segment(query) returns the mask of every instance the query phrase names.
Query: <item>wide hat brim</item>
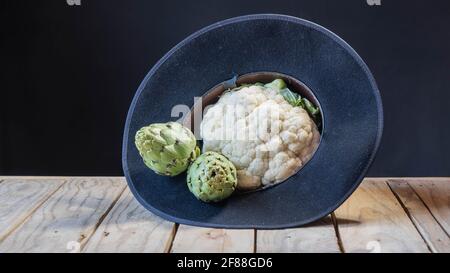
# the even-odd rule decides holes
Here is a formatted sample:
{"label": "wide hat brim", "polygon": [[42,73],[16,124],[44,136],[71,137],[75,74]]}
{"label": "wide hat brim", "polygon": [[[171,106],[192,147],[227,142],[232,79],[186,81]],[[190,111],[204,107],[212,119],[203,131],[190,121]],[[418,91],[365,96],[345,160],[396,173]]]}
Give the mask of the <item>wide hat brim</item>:
{"label": "wide hat brim", "polygon": [[[380,95],[373,77],[365,63],[349,45],[331,31],[309,21],[285,15],[262,14],[238,17],[219,22],[196,32],[171,49],[149,72],[138,89],[128,112],[123,139],[123,169],[130,189],[139,202],[150,211],[168,220],[179,223],[199,226],[229,228],[286,228],[306,224],[326,216],[346,200],[361,182],[373,160],[381,139],[383,123],[383,113]],[[193,105],[195,97],[199,97],[212,87],[234,76],[258,71],[279,72],[293,77],[305,83],[313,92],[320,104],[323,117],[323,127],[320,145],[311,160],[296,174],[277,186],[248,194],[234,195],[225,201],[211,204],[199,201],[188,191],[185,174],[169,177],[157,175],[145,166],[134,144],[134,135],[140,127],[157,122],[170,121],[172,106],[180,104]]]}

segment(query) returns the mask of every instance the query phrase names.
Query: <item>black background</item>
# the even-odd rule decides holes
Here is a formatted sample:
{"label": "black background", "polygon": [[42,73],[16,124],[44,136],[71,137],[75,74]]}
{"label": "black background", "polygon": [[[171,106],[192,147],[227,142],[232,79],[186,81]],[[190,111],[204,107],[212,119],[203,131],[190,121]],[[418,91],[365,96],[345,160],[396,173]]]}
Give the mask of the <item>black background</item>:
{"label": "black background", "polygon": [[381,6],[369,6],[365,0],[327,1],[323,0],[307,1],[296,0],[270,1],[261,0],[195,1],[121,1],[81,0],[81,6],[69,6],[65,0],[27,1],[1,1],[0,20],[1,37],[0,52],[1,75],[0,90],[0,173],[20,175],[121,175],[121,139],[127,110],[135,91],[149,69],[174,45],[193,32],[214,22],[231,17],[254,13],[278,13],[296,16],[315,22],[333,31],[349,43],[366,62],[376,78],[383,100],[385,116],[385,128],[381,147],[369,175],[374,176],[450,176],[450,74],[450,1],[393,1],[381,0]]}

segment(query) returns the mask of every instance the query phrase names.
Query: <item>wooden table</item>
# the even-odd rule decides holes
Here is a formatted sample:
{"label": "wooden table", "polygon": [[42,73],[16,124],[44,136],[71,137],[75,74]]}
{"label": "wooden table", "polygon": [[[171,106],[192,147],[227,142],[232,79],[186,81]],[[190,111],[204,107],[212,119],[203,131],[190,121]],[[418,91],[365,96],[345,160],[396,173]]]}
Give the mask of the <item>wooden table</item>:
{"label": "wooden table", "polygon": [[234,230],[203,228],[175,224],[164,220],[147,211],[137,203],[127,187],[123,177],[0,177],[0,252],[450,252],[450,178],[367,178],[349,199],[337,210],[326,218],[305,227],[277,230]]}

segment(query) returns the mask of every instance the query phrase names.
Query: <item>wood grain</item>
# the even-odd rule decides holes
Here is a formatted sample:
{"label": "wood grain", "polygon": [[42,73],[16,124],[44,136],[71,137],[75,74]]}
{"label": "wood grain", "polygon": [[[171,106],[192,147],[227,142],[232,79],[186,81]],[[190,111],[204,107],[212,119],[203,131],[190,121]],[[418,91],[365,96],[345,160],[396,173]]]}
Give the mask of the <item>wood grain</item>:
{"label": "wood grain", "polygon": [[335,212],[337,218],[338,228],[345,252],[429,252],[426,244],[416,229],[406,213],[396,199],[386,182],[366,179],[345,203]]}
{"label": "wood grain", "polygon": [[419,231],[429,247],[434,252],[450,252],[450,238],[445,232],[422,201],[408,183],[404,180],[389,180],[389,184],[391,188],[407,210],[410,217],[417,229]]}
{"label": "wood grain", "polygon": [[288,253],[292,252],[297,253],[319,252],[324,253],[333,253],[340,252],[334,227],[330,217],[329,216],[312,224],[298,228],[275,230],[257,230],[257,252],[261,252],[265,253],[272,252],[279,252]]}
{"label": "wood grain", "polygon": [[172,241],[174,234],[174,224],[164,220],[146,210],[135,199],[128,188],[127,188],[116,204],[90,239],[83,250],[85,252],[163,252],[167,251]]}
{"label": "wood grain", "polygon": [[64,180],[60,179],[11,179],[0,182],[0,243],[4,238],[28,218],[33,211],[39,207],[52,194],[63,184]]}
{"label": "wood grain", "polygon": [[202,228],[184,225],[180,225],[176,234],[175,237],[172,248],[172,252],[187,252],[191,253],[200,252],[240,253],[250,253],[254,252],[254,230],[249,229],[245,230],[240,230],[234,229],[228,230],[222,229]]}
{"label": "wood grain", "polygon": [[434,217],[442,227],[448,236],[450,235],[450,179],[437,180],[433,179],[424,180],[406,179],[411,186],[417,194],[423,201]]}
{"label": "wood grain", "polygon": [[0,176],[0,252],[166,252],[259,252],[339,252],[339,246],[347,252],[430,252],[449,252],[450,214],[450,178],[393,178],[386,185],[387,178],[371,178],[365,179],[360,188],[335,212],[339,241],[329,217],[319,222],[300,228],[277,230],[231,230],[204,228],[180,225],[177,232],[174,224],[167,222],[148,212],[140,206],[126,187],[122,177],[10,177]]}
{"label": "wood grain", "polygon": [[67,182],[57,191],[40,207],[32,214],[28,221],[19,227],[4,240],[0,245],[0,252],[77,252],[92,234],[101,219],[120,195],[125,188],[125,184],[122,178],[74,178]]}

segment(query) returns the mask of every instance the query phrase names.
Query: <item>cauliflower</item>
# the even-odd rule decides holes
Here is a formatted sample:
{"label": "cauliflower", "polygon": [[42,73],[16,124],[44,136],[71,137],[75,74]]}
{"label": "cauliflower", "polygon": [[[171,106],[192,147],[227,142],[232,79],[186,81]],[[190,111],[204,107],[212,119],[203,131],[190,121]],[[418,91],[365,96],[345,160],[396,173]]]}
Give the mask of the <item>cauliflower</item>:
{"label": "cauliflower", "polygon": [[293,107],[280,93],[280,89],[269,85],[252,85],[243,87],[238,90],[224,93],[216,104],[207,109],[200,127],[203,140],[203,152],[210,151],[222,153],[234,164],[237,170],[238,182],[237,188],[245,190],[253,189],[273,183],[281,182],[297,172],[311,157],[318,145],[320,136],[316,125],[305,110],[301,107]]}

